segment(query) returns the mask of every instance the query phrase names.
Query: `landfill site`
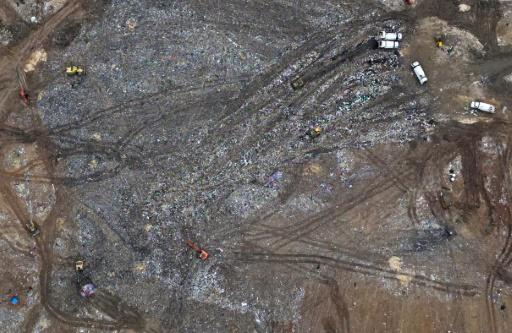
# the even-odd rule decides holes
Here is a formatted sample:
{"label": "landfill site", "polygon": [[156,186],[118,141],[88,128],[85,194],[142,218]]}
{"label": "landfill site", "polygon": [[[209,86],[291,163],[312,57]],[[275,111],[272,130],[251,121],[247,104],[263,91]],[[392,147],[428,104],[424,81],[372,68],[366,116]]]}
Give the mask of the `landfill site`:
{"label": "landfill site", "polygon": [[512,0],[0,0],[0,333],[55,333],[383,333],[508,333],[512,327]]}

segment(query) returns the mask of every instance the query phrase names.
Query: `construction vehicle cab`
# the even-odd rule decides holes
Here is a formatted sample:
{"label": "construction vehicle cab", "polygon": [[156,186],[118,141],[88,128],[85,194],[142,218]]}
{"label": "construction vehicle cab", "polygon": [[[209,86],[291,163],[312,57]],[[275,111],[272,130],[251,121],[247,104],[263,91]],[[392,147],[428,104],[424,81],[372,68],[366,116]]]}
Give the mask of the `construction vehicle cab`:
{"label": "construction vehicle cab", "polygon": [[68,66],[70,67],[66,67],[66,74],[69,76],[81,75],[85,75],[85,69],[79,66]]}
{"label": "construction vehicle cab", "polygon": [[293,80],[292,79],[291,85],[294,90],[296,90],[302,88],[304,85],[304,81],[299,77],[298,77]]}
{"label": "construction vehicle cab", "polygon": [[40,231],[36,224],[34,222],[30,221],[30,222],[26,224],[26,227],[32,236],[33,237],[35,237],[39,235],[40,233]]}
{"label": "construction vehicle cab", "polygon": [[81,260],[79,260],[75,262],[75,270],[78,272],[80,272],[84,270],[85,265],[85,261]]}
{"label": "construction vehicle cab", "polygon": [[314,139],[320,136],[321,132],[322,132],[320,127],[316,126],[318,127],[310,128],[306,133],[306,134],[310,139]]}

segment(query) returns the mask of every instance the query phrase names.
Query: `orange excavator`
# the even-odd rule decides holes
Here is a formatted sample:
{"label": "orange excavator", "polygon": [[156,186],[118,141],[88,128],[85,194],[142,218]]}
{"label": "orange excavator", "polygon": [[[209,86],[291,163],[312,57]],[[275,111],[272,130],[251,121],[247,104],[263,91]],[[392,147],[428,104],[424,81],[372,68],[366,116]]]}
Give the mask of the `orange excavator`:
{"label": "orange excavator", "polygon": [[209,257],[209,254],[203,249],[194,244],[191,240],[188,240],[187,243],[188,246],[197,253],[199,258],[204,261],[205,260]]}

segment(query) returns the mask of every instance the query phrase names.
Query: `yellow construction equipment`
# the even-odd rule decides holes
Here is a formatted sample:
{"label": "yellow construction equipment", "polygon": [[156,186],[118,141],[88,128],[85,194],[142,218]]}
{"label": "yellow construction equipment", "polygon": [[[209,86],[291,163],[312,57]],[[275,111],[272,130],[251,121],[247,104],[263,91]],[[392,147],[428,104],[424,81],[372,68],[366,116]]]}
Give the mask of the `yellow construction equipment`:
{"label": "yellow construction equipment", "polygon": [[85,75],[85,69],[79,66],[68,66],[70,67],[66,67],[66,74],[70,76],[79,75]]}
{"label": "yellow construction equipment", "polygon": [[85,265],[85,261],[83,260],[79,260],[75,262],[75,270],[78,272],[80,272],[84,270]]}
{"label": "yellow construction equipment", "polygon": [[442,34],[443,35],[438,35],[434,37],[434,42],[436,47],[443,49],[446,45],[445,44],[447,38],[446,35]]}
{"label": "yellow construction equipment", "polygon": [[322,132],[321,128],[317,126],[318,127],[310,128],[306,133],[306,134],[309,138],[314,139],[320,136],[321,132]]}

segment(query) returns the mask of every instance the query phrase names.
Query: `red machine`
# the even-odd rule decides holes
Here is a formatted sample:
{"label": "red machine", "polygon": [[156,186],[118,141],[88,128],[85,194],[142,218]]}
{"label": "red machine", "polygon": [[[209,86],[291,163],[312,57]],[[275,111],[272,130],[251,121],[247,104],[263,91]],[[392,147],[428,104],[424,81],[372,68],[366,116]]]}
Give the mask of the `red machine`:
{"label": "red machine", "polygon": [[199,258],[202,260],[206,260],[208,258],[209,254],[203,249],[194,244],[191,240],[187,240],[187,245],[197,253]]}

